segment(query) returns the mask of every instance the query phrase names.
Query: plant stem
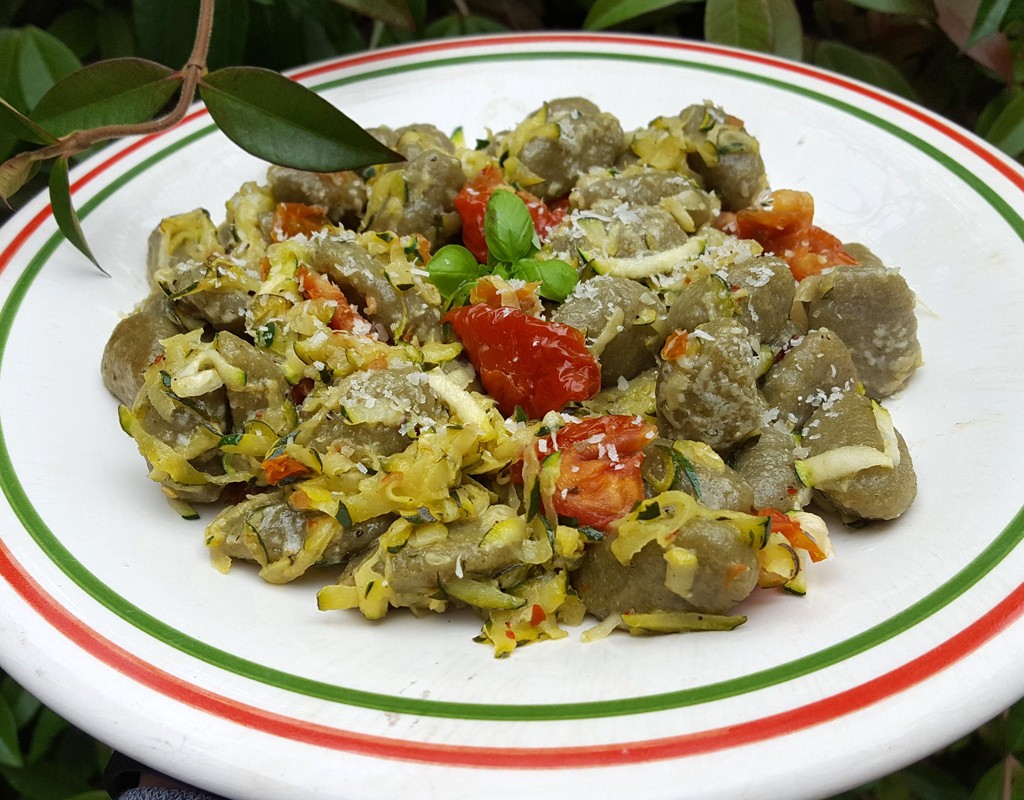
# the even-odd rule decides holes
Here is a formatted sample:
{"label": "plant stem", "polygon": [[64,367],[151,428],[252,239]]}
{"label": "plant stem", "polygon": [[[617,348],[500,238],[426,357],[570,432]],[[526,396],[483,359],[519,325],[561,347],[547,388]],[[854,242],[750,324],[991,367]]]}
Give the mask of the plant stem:
{"label": "plant stem", "polygon": [[1012,753],[1008,753],[1003,760],[1003,777],[1001,796],[1001,800],[1011,800],[1013,793],[1013,785],[1015,773],[1020,766],[1020,763]]}
{"label": "plant stem", "polygon": [[378,20],[374,20],[372,26],[371,33],[368,44],[368,49],[371,50],[375,49],[379,46],[381,37],[384,32],[384,25]]}
{"label": "plant stem", "polygon": [[196,38],[186,68],[195,67],[200,75],[206,70],[206,63],[212,34],[215,0],[201,0],[201,4],[197,26]]}

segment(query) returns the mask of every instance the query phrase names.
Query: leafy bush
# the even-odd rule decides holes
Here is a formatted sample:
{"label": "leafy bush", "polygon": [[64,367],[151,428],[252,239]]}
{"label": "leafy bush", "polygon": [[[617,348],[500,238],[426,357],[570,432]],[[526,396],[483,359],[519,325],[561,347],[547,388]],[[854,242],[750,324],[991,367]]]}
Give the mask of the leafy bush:
{"label": "leafy bush", "polygon": [[23,800],[105,800],[108,796],[102,789],[101,774],[111,750],[75,728],[46,707],[9,677],[0,672],[0,797],[17,797]]}

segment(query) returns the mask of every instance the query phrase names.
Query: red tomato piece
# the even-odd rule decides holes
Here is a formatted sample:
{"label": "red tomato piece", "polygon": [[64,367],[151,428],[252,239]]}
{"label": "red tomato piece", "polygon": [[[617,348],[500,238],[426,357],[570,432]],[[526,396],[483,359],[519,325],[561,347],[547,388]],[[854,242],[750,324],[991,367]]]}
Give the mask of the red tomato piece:
{"label": "red tomato piece", "polygon": [[685,330],[678,329],[669,334],[662,348],[661,353],[662,358],[667,361],[675,360],[686,353],[688,341],[688,332]]}
{"label": "red tomato piece", "polygon": [[515,189],[506,183],[499,167],[491,163],[464,185],[454,200],[454,205],[462,220],[463,230],[463,243],[480,263],[486,264],[489,260],[484,229],[485,213],[491,195],[499,188],[505,188],[516,193],[525,203],[533,220],[535,229],[541,238],[565,216],[568,203],[567,199],[549,207],[539,198],[527,192]]}
{"label": "red tomato piece", "polygon": [[462,342],[487,392],[494,398],[503,414],[509,416],[518,405],[532,418],[539,418],[549,411],[562,409],[569,401],[588,399],[600,390],[600,368],[597,361],[586,348],[583,333],[568,325],[541,320],[512,307],[492,307],[482,303],[452,309],[443,320],[452,324],[455,334]]}
{"label": "red tomato piece", "polygon": [[537,293],[540,282],[528,282],[519,286],[513,286],[496,275],[485,275],[480,278],[470,291],[469,297],[470,303],[482,303],[493,307],[510,306],[519,309],[536,316],[544,310]]}
{"label": "red tomato piece", "polygon": [[[557,449],[564,452],[571,445],[573,450],[586,459],[602,458],[612,447],[619,456],[630,455],[642,451],[654,437],[654,427],[636,416],[617,414],[582,419],[576,422],[572,422],[556,430],[554,436],[538,441],[546,441]],[[538,455],[543,456],[542,445],[538,449]]]}
{"label": "red tomato piece", "polygon": [[537,455],[541,458],[555,448],[561,453],[560,471],[552,501],[556,514],[577,519],[580,524],[606,531],[613,522],[628,514],[645,496],[641,467],[644,459],[643,451],[656,434],[653,426],[636,417],[625,415],[607,415],[571,423],[556,431],[554,436],[539,440],[537,444]]}
{"label": "red tomato piece", "polygon": [[309,468],[296,459],[286,455],[280,455],[273,458],[267,459],[261,463],[267,482],[273,485],[279,485],[287,480],[305,476],[311,473]]}
{"label": "red tomato piece", "polygon": [[759,516],[769,516],[771,520],[771,530],[779,533],[787,539],[792,546],[806,551],[813,562],[818,562],[827,558],[828,554],[824,551],[816,540],[802,529],[798,521],[783,512],[770,508],[762,508],[754,512]]}
{"label": "red tomato piece", "polygon": [[307,396],[312,392],[315,387],[315,381],[310,378],[302,378],[300,381],[291,387],[290,394],[292,402],[300,406]]}
{"label": "red tomato piece", "polygon": [[288,203],[282,202],[276,204],[272,224],[272,237],[276,243],[301,234],[308,235],[321,229],[326,226],[331,224],[326,210],[323,206],[298,203]]}
{"label": "red tomato piece", "polygon": [[520,191],[516,193],[524,200],[534,222],[535,229],[540,237],[544,240],[551,228],[559,224],[568,212],[569,206],[568,197],[561,198],[548,204],[536,196],[524,191]]}
{"label": "red tomato piece", "polygon": [[723,214],[717,224],[722,229],[737,236],[757,241],[767,251],[775,254],[787,262],[796,280],[818,274],[828,267],[844,264],[857,264],[856,260],[847,252],[838,238],[813,224],[814,206],[813,198],[809,193],[791,190],[777,190],[772,193],[772,205],[768,208],[748,208],[733,214]]}
{"label": "red tomato piece", "polygon": [[462,220],[462,233],[463,243],[480,263],[487,263],[487,248],[484,232],[484,217],[487,204],[493,191],[501,184],[503,179],[499,168],[494,165],[488,165],[478,175],[464,184],[454,200],[454,205]]}
{"label": "red tomato piece", "polygon": [[795,241],[787,243],[782,257],[787,261],[794,276],[798,280],[821,273],[825,269],[832,266],[858,264],[857,260],[847,252],[838,238],[813,224],[804,234]]}
{"label": "red tomato piece", "polygon": [[310,299],[325,299],[336,303],[336,308],[329,325],[333,330],[354,331],[358,328],[369,328],[368,324],[350,303],[340,288],[326,276],[300,267],[297,272],[303,294]]}

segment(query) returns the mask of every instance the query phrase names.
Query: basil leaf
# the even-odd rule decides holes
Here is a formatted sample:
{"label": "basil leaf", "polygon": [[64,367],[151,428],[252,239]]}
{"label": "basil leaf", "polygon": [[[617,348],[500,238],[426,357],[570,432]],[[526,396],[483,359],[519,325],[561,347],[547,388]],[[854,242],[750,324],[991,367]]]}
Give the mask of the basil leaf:
{"label": "basil leaf", "polygon": [[461,285],[449,299],[445,305],[446,310],[469,303],[470,295],[472,290],[475,285],[475,281],[467,281]]}
{"label": "basil leaf", "polygon": [[560,302],[565,300],[575,287],[578,282],[578,276],[576,270],[566,262],[555,259],[548,260],[522,259],[513,266],[512,276],[528,282],[540,282],[540,295],[547,299]]}
{"label": "basil leaf", "polygon": [[511,191],[499,190],[493,193],[486,208],[484,220],[485,239],[490,256],[493,261],[513,263],[532,254],[535,233],[533,221],[524,201]]}
{"label": "basil leaf", "polygon": [[475,282],[484,272],[474,256],[464,247],[457,245],[446,245],[438,250],[430,260],[427,266],[430,281],[437,287],[445,299],[453,297],[464,284]]}

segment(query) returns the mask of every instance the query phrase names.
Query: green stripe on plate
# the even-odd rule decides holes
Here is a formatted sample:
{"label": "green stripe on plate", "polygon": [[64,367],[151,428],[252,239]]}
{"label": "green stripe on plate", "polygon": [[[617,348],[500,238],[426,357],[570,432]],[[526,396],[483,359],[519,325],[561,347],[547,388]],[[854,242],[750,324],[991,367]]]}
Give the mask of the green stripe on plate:
{"label": "green stripe on plate", "polygon": [[[1012,551],[1024,537],[1024,512],[1023,508],[985,550],[948,581],[906,609],[858,635],[807,656],[768,669],[716,683],[657,694],[603,701],[553,704],[475,704],[416,699],[362,691],[304,678],[246,660],[186,635],[128,602],[92,574],[63,546],[27,498],[9,456],[0,419],[0,483],[13,510],[43,552],[86,593],[122,619],[157,640],[216,667],[266,685],[331,702],[400,713],[472,720],[564,720],[626,715],[691,706],[746,694],[804,676],[860,654],[910,629],[965,593]],[[785,81],[736,69],[664,57],[608,53],[528,52],[451,57],[420,64],[397,65],[328,81],[313,87],[322,90],[417,71],[489,61],[552,60],[620,60],[699,70],[754,81],[828,105],[881,129],[919,150],[958,178],[988,203],[1023,241],[1024,221],[996,192],[956,160],[897,125],[856,106]],[[55,232],[43,245],[16,282],[0,313],[0,369],[13,321],[30,286],[64,238]],[[211,124],[162,149],[109,183],[79,209],[82,219],[149,168],[216,130]]]}

